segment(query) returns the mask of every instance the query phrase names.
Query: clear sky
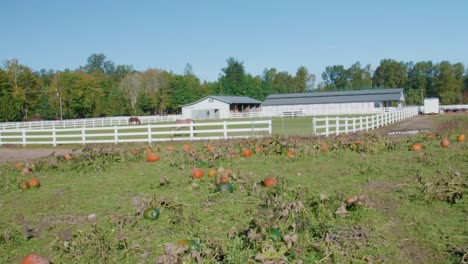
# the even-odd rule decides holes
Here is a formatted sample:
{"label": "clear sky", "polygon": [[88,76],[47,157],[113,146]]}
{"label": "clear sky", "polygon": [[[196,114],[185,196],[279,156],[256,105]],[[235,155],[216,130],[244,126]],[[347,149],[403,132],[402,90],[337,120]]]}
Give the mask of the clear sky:
{"label": "clear sky", "polygon": [[116,64],[132,65],[136,70],[145,70],[151,67],[182,73],[187,62],[191,64],[195,73],[203,80],[213,81],[217,79],[228,58],[233,57],[244,63],[246,71],[254,75],[260,75],[265,68],[275,68],[295,74],[298,67],[304,66],[319,77],[326,67],[340,64],[347,67],[359,60],[362,65],[371,64],[374,70],[382,59],[389,58],[406,61],[419,61],[423,60],[461,62],[468,66],[468,0],[325,0],[321,1],[237,0],[150,0],[146,1],[90,0],[0,0],[0,61],[17,58],[19,62],[36,70],[45,69],[62,70],[66,68],[73,69],[86,64],[86,59],[93,53],[103,53]]}

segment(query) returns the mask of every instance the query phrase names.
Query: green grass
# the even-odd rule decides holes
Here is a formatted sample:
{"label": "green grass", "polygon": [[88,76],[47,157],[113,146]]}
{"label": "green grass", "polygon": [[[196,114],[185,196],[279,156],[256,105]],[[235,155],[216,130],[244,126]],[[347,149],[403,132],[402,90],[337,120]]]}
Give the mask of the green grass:
{"label": "green grass", "polygon": [[[175,151],[169,152],[164,150],[168,143],[152,146],[160,149],[161,160],[156,163],[144,162],[143,145],[125,144],[116,149],[89,150],[67,162],[61,159],[37,161],[33,175],[20,175],[9,163],[0,169],[0,263],[19,263],[22,257],[32,251],[47,257],[55,263],[153,263],[166,253],[166,245],[185,239],[201,240],[200,256],[203,263],[254,263],[256,258],[281,259],[293,264],[300,260],[306,263],[366,263],[370,261],[392,263],[459,263],[463,254],[454,249],[468,250],[468,231],[466,227],[468,143],[456,143],[454,139],[461,127],[457,126],[449,137],[452,143],[448,149],[440,148],[438,140],[426,140],[423,134],[393,140],[370,134],[340,142],[331,139],[284,137],[208,142],[216,148],[214,153],[207,153],[204,142],[191,143],[197,154],[191,154],[181,150],[184,142],[173,144]],[[233,193],[214,193],[215,186],[212,177],[194,181],[189,174],[194,166],[232,169],[236,175],[230,178],[236,189]],[[160,218],[154,222],[139,218],[134,203],[135,199],[148,199],[149,203],[160,208]],[[436,182],[446,183],[440,187],[461,192],[465,196],[453,204],[438,198],[434,192],[442,189],[427,190],[424,186],[436,186]],[[348,218],[335,215],[343,200],[353,195],[365,195],[365,204],[349,211]],[[286,241],[274,241],[269,238],[267,229],[276,227],[285,235],[297,235],[297,240],[288,248]],[[254,148],[262,144],[264,152],[248,158],[229,158],[232,152],[240,154],[243,147]],[[33,177],[40,178],[41,188],[24,191],[17,189],[17,182]],[[260,183],[267,175],[278,178],[278,187],[265,189]],[[415,142],[423,143],[424,151],[417,153],[407,150]],[[327,152],[320,152],[319,140],[327,142],[331,150]],[[188,263],[196,263],[188,251],[180,256]],[[288,149],[294,149],[296,156],[290,159],[283,154]],[[129,149],[138,147],[140,153],[134,156],[129,154]],[[96,220],[87,220],[90,214],[97,214]],[[362,145],[352,144],[358,140],[364,141]],[[245,236],[244,232],[250,233],[250,240]],[[456,183],[447,183],[452,177]]]}

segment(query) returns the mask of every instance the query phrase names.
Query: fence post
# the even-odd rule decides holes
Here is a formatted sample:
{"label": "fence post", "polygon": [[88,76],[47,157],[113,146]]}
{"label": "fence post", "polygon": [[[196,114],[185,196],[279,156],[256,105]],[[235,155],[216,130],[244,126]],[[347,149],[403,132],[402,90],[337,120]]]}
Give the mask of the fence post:
{"label": "fence post", "polygon": [[0,147],[2,144],[2,135],[0,130]]}
{"label": "fence post", "polygon": [[193,128],[194,123],[192,123],[194,122],[190,123],[190,128],[189,126],[190,132],[190,140],[193,141],[194,135],[193,130],[194,126]]}
{"label": "fence post", "polygon": [[268,124],[269,126],[269,136],[273,135],[272,134],[272,120],[270,119]]}
{"label": "fence post", "polygon": [[359,131],[363,131],[363,123],[362,125],[363,121],[362,116],[358,117],[360,118],[359,124],[360,122],[360,127]]}
{"label": "fence post", "polygon": [[339,121],[340,119],[337,115],[336,120],[336,127],[335,134],[338,135],[339,135],[339,125],[340,127]]}
{"label": "fence post", "polygon": [[152,142],[152,131],[151,126],[152,125],[148,124],[148,129],[147,127],[148,135],[148,143],[151,144]]}
{"label": "fence post", "polygon": [[226,121],[223,121],[223,125],[224,139],[227,139],[228,138],[227,123]]}
{"label": "fence post", "polygon": [[118,142],[118,129],[115,125],[114,130],[114,143],[117,144]]}
{"label": "fence post", "polygon": [[353,117],[353,133],[357,132],[356,131],[356,117]]}
{"label": "fence post", "polygon": [[54,147],[57,146],[56,133],[55,124],[52,128],[52,141],[53,139],[52,143]]}
{"label": "fence post", "polygon": [[325,134],[327,137],[329,134],[329,120],[328,116],[326,117],[325,118],[325,131],[326,129]]}
{"label": "fence post", "polygon": [[26,131],[24,128],[22,131],[22,138],[23,146],[26,146]]}
{"label": "fence post", "polygon": [[349,130],[348,132],[348,125],[349,127],[348,121],[348,117],[345,117],[345,134],[348,134]]}
{"label": "fence post", "polygon": [[85,145],[86,141],[85,132],[85,128],[83,127],[81,128],[82,140],[82,145]]}
{"label": "fence post", "polygon": [[316,125],[316,120],[315,116],[312,120],[312,124],[313,134],[314,136],[317,132]]}

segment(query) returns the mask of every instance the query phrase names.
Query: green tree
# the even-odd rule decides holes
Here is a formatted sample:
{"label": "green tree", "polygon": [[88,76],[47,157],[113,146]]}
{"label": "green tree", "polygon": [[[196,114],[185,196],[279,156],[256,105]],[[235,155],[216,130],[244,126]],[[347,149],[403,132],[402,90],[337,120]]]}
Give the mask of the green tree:
{"label": "green tree", "polygon": [[414,65],[410,63],[408,65],[408,84],[405,90],[406,96],[406,103],[412,105],[423,105],[423,98],[427,96],[432,97],[437,96],[432,90],[432,83],[433,73],[434,67],[432,61],[422,61],[424,62],[419,62]]}
{"label": "green tree", "polygon": [[99,72],[107,75],[112,74],[114,73],[115,69],[115,65],[112,61],[108,60],[107,59],[105,55],[101,53],[97,54],[92,54],[88,57],[86,66],[79,68],[82,70],[88,73],[94,73]]}
{"label": "green tree", "polygon": [[274,68],[270,68],[272,69],[265,69],[263,73],[262,80],[262,90],[263,96],[265,99],[268,95],[273,94],[275,93],[274,82],[275,77],[277,73],[277,70]]}
{"label": "green tree", "polygon": [[294,88],[294,79],[288,72],[284,71],[277,73],[274,79],[274,89],[275,93],[292,93]]}
{"label": "green tree", "polygon": [[227,67],[222,69],[223,74],[220,76],[219,81],[222,88],[219,90],[225,95],[247,95],[246,78],[244,67],[243,63],[231,57],[227,59]]}
{"label": "green tree", "polygon": [[463,94],[463,76],[464,68],[463,64],[459,63],[453,65],[447,61],[443,61],[435,66],[433,80],[433,90],[439,97],[442,104],[457,104],[462,102]]}
{"label": "green tree", "polygon": [[300,67],[299,67],[296,73],[294,80],[295,83],[294,92],[301,93],[303,93],[307,91],[308,89],[308,84],[310,81],[311,77],[306,67],[302,66]]}
{"label": "green tree", "polygon": [[343,65],[335,65],[333,66],[327,66],[322,74],[322,78],[323,82],[322,89],[324,91],[339,91],[344,90],[349,86],[348,79],[348,75],[347,71],[344,67]]}
{"label": "green tree", "polygon": [[347,73],[349,89],[354,90],[358,90],[372,88],[372,80],[371,69],[370,71],[371,66],[369,64],[362,68],[360,62],[356,62],[347,69]]}
{"label": "green tree", "polygon": [[373,80],[373,86],[381,88],[404,88],[407,83],[407,69],[406,65],[402,62],[398,62],[394,60],[390,59],[385,59],[380,62],[380,64],[377,68],[374,73]]}
{"label": "green tree", "polygon": [[262,91],[262,81],[260,77],[259,76],[255,76],[255,77],[250,74],[246,74],[246,85],[248,93],[247,94],[249,97],[260,100],[264,100],[265,98]]}

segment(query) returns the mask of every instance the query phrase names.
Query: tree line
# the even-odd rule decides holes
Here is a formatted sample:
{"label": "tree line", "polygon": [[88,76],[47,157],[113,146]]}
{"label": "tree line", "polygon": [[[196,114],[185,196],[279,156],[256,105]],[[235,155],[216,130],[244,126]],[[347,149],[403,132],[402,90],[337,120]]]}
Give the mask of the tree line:
{"label": "tree line", "polygon": [[226,59],[227,65],[222,69],[218,80],[212,82],[202,81],[194,74],[191,65],[187,64],[183,74],[177,74],[160,69],[152,68],[139,72],[129,65],[116,65],[103,54],[92,54],[85,65],[73,70],[56,71],[43,69],[35,71],[13,59],[5,62],[0,69],[0,121],[43,120],[60,119],[60,104],[62,104],[63,119],[111,116],[170,114],[180,112],[180,106],[193,102],[208,95],[238,95],[247,96],[263,101],[268,94],[350,90],[376,88],[405,88],[407,104],[420,104],[423,97],[440,97],[442,104],[468,103],[468,75],[465,71],[464,65],[460,63],[452,64],[446,61],[435,64],[431,62],[405,63],[392,60],[383,60],[373,73],[369,64],[363,67],[358,62],[346,69],[343,65],[328,66],[322,74],[322,82],[315,87],[316,77],[303,66],[299,67],[294,75],[274,68],[266,68],[261,75],[255,76],[246,72],[243,63],[233,58]]}

